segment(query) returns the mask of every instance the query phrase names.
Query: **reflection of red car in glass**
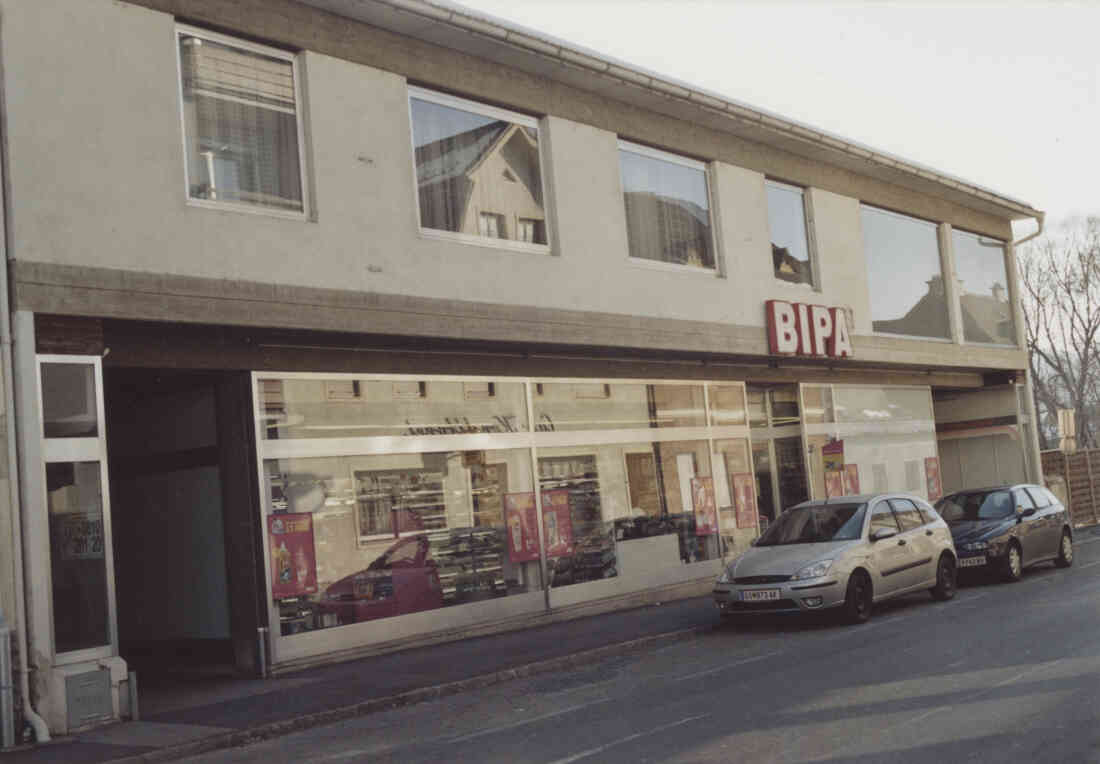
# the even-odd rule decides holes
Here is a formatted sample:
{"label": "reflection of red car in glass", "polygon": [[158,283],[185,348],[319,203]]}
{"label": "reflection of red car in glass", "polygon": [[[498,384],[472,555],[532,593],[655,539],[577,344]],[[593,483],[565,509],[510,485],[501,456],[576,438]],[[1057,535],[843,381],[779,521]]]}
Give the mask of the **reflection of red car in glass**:
{"label": "reflection of red car in glass", "polygon": [[442,589],[435,561],[429,558],[430,546],[427,536],[417,536],[399,540],[365,569],[337,581],[326,589],[318,606],[320,615],[335,615],[339,624],[347,624],[411,613],[443,607]]}

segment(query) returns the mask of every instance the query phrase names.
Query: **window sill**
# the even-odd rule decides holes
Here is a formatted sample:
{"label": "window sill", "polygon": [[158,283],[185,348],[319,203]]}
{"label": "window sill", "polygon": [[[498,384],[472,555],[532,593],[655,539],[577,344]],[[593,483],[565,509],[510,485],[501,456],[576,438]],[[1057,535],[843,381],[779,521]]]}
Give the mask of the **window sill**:
{"label": "window sill", "polygon": [[1020,351],[1021,347],[1015,343],[996,343],[974,342],[968,341],[964,339],[962,345],[968,347],[973,347],[1016,351]]}
{"label": "window sill", "polygon": [[509,239],[497,239],[434,229],[428,229],[421,227],[419,233],[421,238],[462,244],[489,249],[535,254],[548,255],[552,254],[550,244],[535,244]]}
{"label": "window sill", "polygon": [[871,336],[878,338],[895,339],[914,341],[932,342],[946,344],[955,344],[952,338],[935,337],[914,335],[888,333],[882,332],[873,332]]}
{"label": "window sill", "polygon": [[711,268],[681,265],[632,257],[628,257],[628,264],[632,267],[660,271],[667,273],[673,273],[688,274],[713,278],[718,278],[722,277],[715,268]]}
{"label": "window sill", "polygon": [[186,202],[187,206],[229,212],[241,213],[253,215],[306,222],[310,222],[310,217],[308,211],[294,212],[234,203],[188,198]]}
{"label": "window sill", "polygon": [[803,282],[794,282],[779,278],[773,275],[773,283],[780,286],[781,288],[821,294],[822,290],[815,284]]}

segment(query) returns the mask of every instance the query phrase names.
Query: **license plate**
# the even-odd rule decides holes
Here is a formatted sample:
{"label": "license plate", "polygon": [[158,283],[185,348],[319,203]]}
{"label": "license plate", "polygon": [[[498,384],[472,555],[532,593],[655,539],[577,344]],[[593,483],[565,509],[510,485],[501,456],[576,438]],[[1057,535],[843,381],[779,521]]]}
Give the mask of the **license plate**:
{"label": "license plate", "polygon": [[976,556],[978,557],[959,558],[959,567],[969,567],[982,566],[987,564],[987,560],[985,556]]}
{"label": "license plate", "polygon": [[741,599],[746,602],[780,600],[780,589],[767,589],[765,590],[745,590],[741,591]]}

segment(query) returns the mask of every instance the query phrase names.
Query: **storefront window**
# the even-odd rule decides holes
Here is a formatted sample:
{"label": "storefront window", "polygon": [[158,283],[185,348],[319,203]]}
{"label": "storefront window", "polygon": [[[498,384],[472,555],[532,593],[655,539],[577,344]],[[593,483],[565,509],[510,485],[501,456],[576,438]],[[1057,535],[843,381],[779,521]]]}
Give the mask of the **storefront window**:
{"label": "storefront window", "polygon": [[529,450],[514,449],[495,451],[459,451],[416,454],[267,460],[264,465],[267,521],[273,597],[280,614],[282,635],[391,617],[533,591],[541,589],[537,530]]}
{"label": "storefront window", "polygon": [[528,430],[524,384],[517,382],[488,382],[299,378],[263,379],[258,381],[259,414],[263,421],[262,433],[265,439],[370,437],[375,436],[423,436],[457,434],[511,433]]}
{"label": "storefront window", "polygon": [[830,386],[814,385],[802,385],[805,424],[817,424],[830,423],[834,421],[832,390]]}
{"label": "storefront window", "polygon": [[60,462],[45,464],[51,551],[51,579],[53,606],[55,649],[60,653],[110,644],[109,613],[104,515],[100,462]]}
{"label": "storefront window", "polygon": [[860,208],[870,292],[872,325],[875,332],[923,337],[948,338],[950,334],[937,230],[933,223],[864,205]]}
{"label": "storefront window", "polygon": [[706,415],[702,385],[612,383],[608,384],[542,382],[535,385],[534,408],[535,429],[539,432],[631,429],[706,426]]}
{"label": "storefront window", "polygon": [[708,385],[708,396],[712,426],[733,426],[746,424],[746,410],[745,389],[740,385],[716,385]]}
{"label": "storefront window", "polygon": [[1002,241],[953,229],[952,237],[964,335],[966,342],[1016,345],[1016,339],[1012,308],[1009,298],[1004,246]]}
{"label": "storefront window", "polygon": [[749,456],[750,447],[746,438],[715,440],[715,448],[718,459],[715,482],[724,552],[727,557],[736,555],[743,551],[755,536],[758,525],[759,506],[757,484]]}

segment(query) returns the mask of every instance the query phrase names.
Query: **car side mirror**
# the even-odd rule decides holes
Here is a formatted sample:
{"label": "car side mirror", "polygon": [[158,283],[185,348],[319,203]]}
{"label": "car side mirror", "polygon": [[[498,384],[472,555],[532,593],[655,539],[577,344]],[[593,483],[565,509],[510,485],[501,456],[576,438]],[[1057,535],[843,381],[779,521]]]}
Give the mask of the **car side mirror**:
{"label": "car side mirror", "polygon": [[897,535],[897,531],[892,529],[884,528],[878,528],[870,534],[870,541],[875,542],[890,538]]}
{"label": "car side mirror", "polygon": [[1017,507],[1017,513],[1018,517],[1024,518],[1032,516],[1036,513],[1036,508],[1029,508]]}

